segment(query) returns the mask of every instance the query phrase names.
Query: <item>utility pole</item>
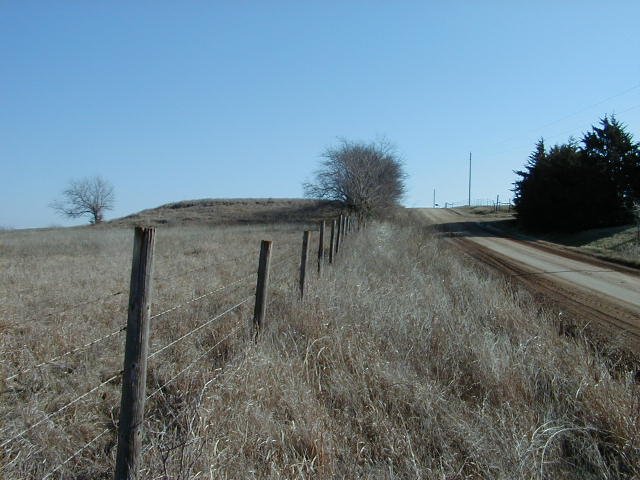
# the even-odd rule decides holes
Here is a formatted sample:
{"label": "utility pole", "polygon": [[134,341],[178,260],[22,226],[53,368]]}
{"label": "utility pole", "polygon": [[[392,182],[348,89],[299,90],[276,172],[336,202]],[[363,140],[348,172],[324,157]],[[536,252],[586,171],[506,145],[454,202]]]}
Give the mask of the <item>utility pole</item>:
{"label": "utility pole", "polygon": [[436,190],[434,187],[433,192],[433,208],[437,207],[436,206]]}
{"label": "utility pole", "polygon": [[469,175],[468,194],[468,202],[469,208],[471,205],[471,169],[472,155],[470,151],[469,158]]}

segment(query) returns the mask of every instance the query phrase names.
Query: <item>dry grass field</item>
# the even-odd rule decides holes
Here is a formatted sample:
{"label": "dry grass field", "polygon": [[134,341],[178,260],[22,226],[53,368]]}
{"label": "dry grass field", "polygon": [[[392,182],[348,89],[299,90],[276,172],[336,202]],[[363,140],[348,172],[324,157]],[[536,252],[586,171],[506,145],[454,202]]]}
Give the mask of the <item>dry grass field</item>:
{"label": "dry grass field", "polygon": [[[429,233],[416,227],[383,223],[349,238],[335,265],[326,268],[321,280],[312,273],[307,298],[299,302],[295,288],[301,225],[159,228],[156,248],[153,315],[249,275],[238,284],[154,319],[150,352],[157,351],[253,293],[259,239],[274,239],[273,280],[267,327],[257,342],[250,341],[251,302],[149,359],[148,393],[157,392],[147,403],[142,477],[153,479],[322,478],[561,479],[640,478],[640,387],[633,362],[620,363],[615,342],[597,347],[579,333],[561,336],[558,314],[541,306],[527,293],[457,255]],[[0,288],[1,372],[2,378],[117,330],[126,322],[126,297],[133,231],[106,227],[43,231],[0,232],[0,267],[4,273]],[[119,402],[119,377],[5,446],[6,441],[120,371],[124,336],[118,333],[103,342],[3,382],[0,398],[0,478],[41,478],[99,434],[103,435],[49,478],[98,479],[112,477]],[[73,307],[95,297],[100,301]]]}
{"label": "dry grass field", "polygon": [[255,224],[294,223],[304,223],[312,221],[319,221],[332,215],[337,214],[339,206],[334,202],[305,199],[202,199],[182,201],[168,204],[136,213],[108,223],[112,225],[129,226],[138,224],[172,226],[183,225],[232,225]]}

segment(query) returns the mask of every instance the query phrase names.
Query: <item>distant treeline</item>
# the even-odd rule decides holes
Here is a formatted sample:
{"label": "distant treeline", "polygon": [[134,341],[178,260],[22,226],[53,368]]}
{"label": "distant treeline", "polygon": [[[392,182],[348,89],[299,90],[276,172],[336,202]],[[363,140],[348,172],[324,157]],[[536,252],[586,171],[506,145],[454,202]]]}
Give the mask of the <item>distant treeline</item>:
{"label": "distant treeline", "polygon": [[568,231],[624,224],[632,221],[634,201],[640,200],[640,144],[635,142],[632,136],[614,116],[604,118],[578,141],[571,138],[567,143],[556,145],[547,150],[543,138],[539,140],[523,171],[514,172],[522,178],[515,182],[514,201],[518,219],[524,227],[542,231]]}

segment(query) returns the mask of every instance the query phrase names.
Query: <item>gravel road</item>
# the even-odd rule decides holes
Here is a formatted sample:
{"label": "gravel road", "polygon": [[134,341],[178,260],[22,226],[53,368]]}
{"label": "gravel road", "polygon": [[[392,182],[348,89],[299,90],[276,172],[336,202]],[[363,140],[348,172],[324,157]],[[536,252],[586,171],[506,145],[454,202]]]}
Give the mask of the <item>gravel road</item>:
{"label": "gravel road", "polygon": [[584,322],[596,322],[610,334],[622,336],[636,349],[640,349],[640,271],[601,260],[544,242],[509,238],[492,227],[490,218],[485,219],[448,209],[418,209],[426,224],[433,225],[446,234],[448,240],[472,256],[525,284],[530,289],[551,299],[562,308]]}

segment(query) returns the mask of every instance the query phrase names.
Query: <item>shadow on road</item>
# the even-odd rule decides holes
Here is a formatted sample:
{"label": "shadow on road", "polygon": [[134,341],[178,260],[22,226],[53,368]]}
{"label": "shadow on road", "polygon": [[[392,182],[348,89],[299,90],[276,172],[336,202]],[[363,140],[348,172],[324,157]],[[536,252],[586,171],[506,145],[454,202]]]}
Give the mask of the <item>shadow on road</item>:
{"label": "shadow on road", "polygon": [[505,220],[484,220],[477,222],[470,221],[456,222],[450,222],[431,225],[428,229],[443,236],[456,237],[482,237],[505,238],[513,237],[517,235],[515,231],[515,221],[510,219]]}

